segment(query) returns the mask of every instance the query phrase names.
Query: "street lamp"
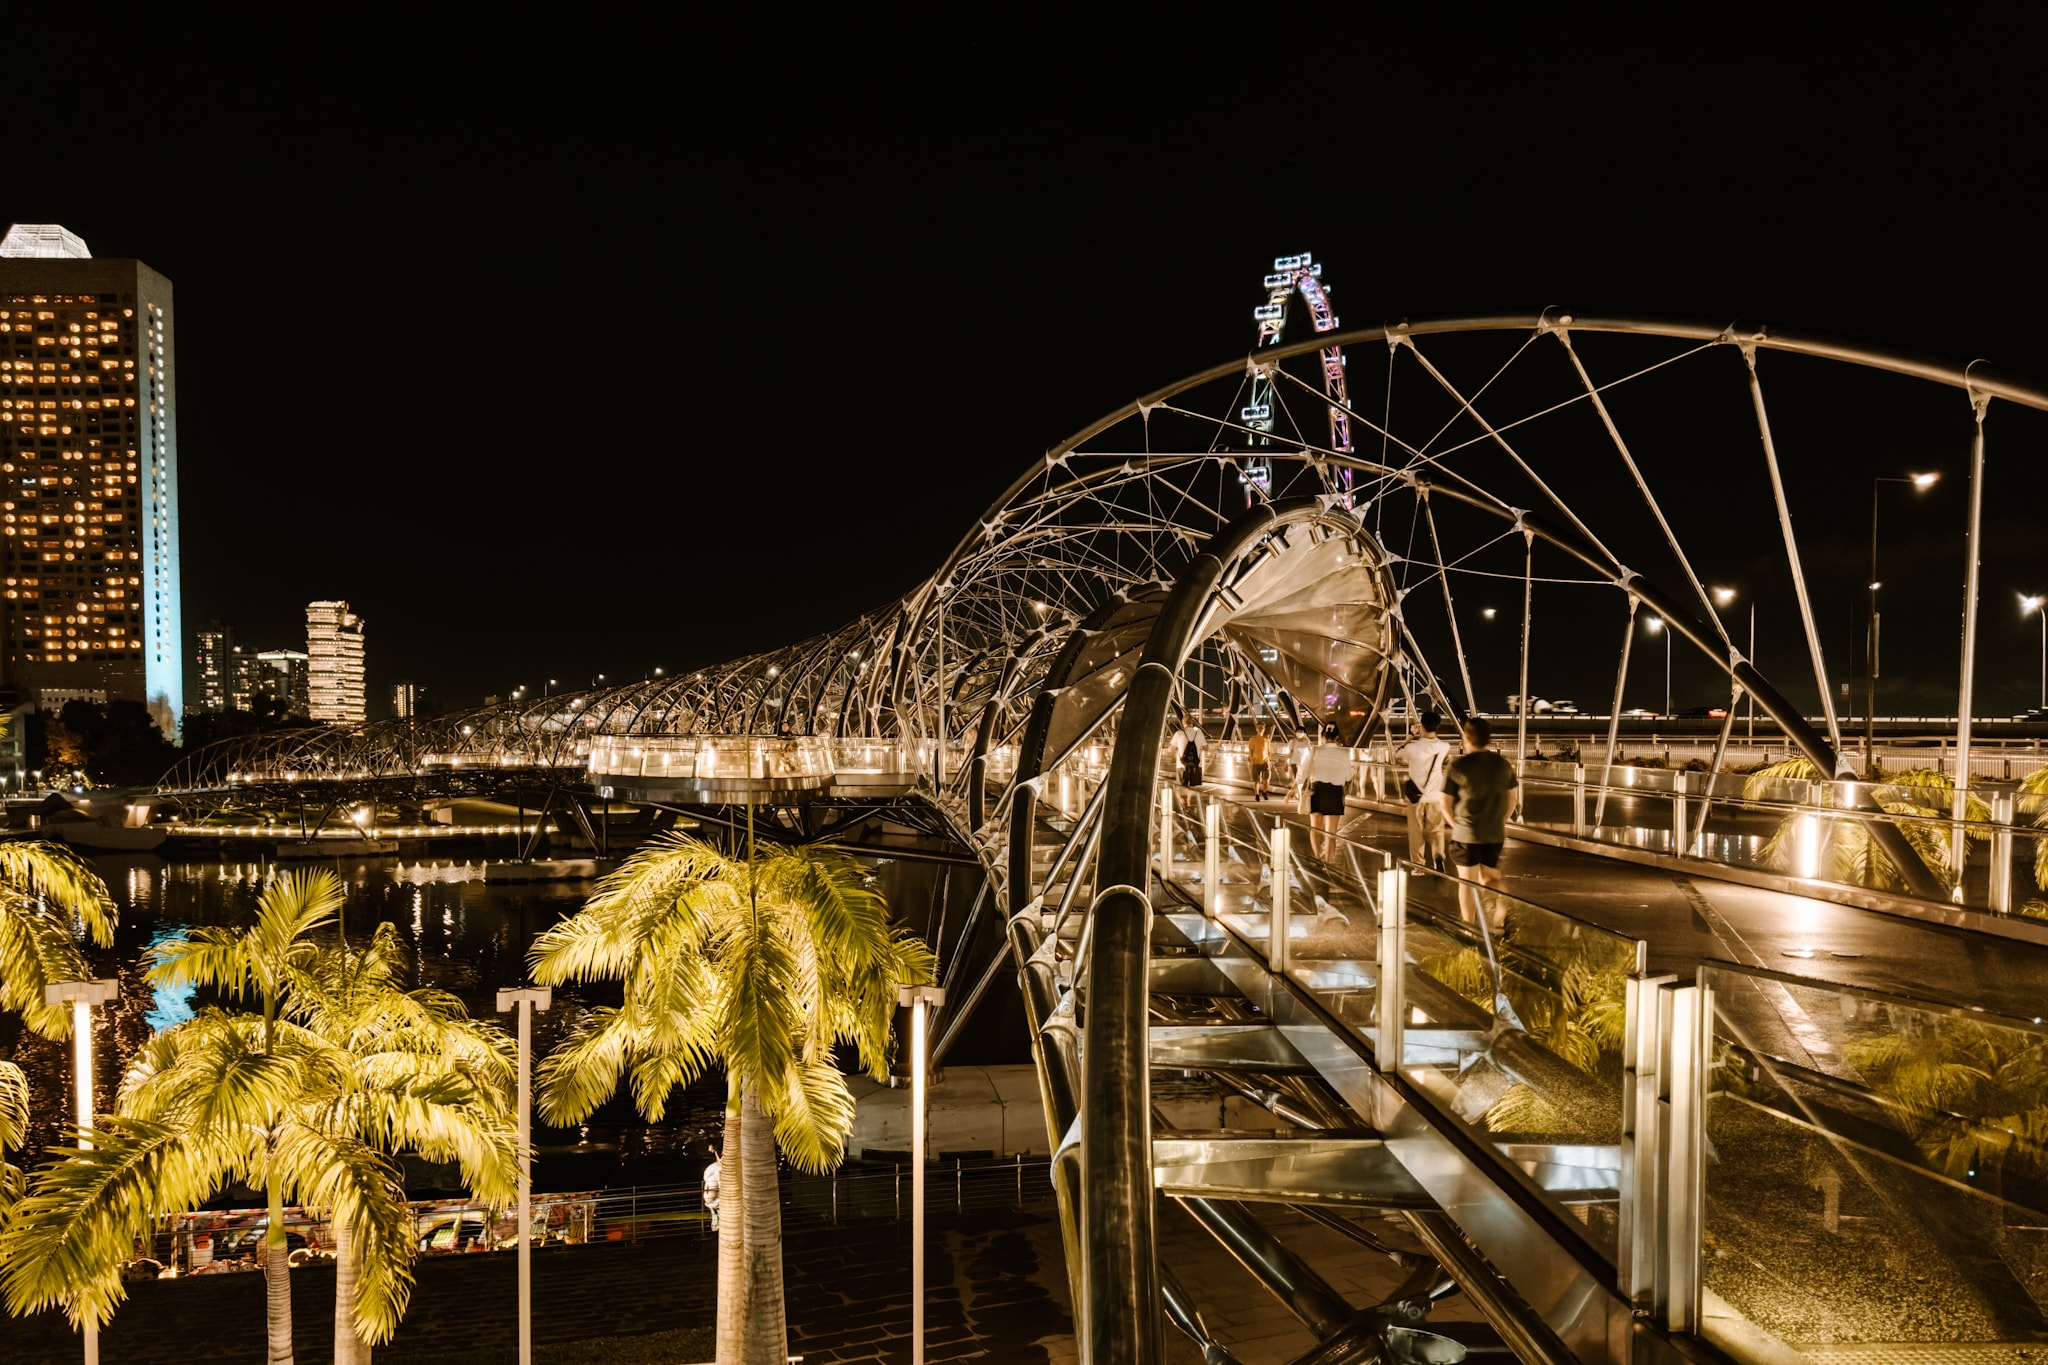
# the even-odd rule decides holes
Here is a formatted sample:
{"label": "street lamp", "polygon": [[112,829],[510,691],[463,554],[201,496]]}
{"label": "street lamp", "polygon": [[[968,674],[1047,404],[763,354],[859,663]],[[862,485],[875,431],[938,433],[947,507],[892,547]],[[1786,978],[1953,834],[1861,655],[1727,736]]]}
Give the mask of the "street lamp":
{"label": "street lamp", "polygon": [[2020,601],[2023,619],[2029,613],[2038,614],[2042,620],[2043,636],[2040,707],[2048,711],[2048,594],[2036,595],[2021,594]]}
{"label": "street lamp", "polygon": [[1672,709],[1672,667],[1671,634],[1665,630],[1665,622],[1661,617],[1653,616],[1646,621],[1646,628],[1654,634],[1662,633],[1666,643],[1666,677],[1665,702],[1662,714],[1668,718]]}
{"label": "street lamp", "polygon": [[533,1010],[547,1011],[552,1003],[552,987],[502,988],[497,993],[497,1010],[502,1013],[516,1008],[518,1057],[516,1134],[518,1153],[518,1332],[520,1365],[532,1365],[531,1324],[531,1155],[530,1132],[531,1089],[531,1023]]}
{"label": "street lamp", "polygon": [[[90,1150],[94,1113],[92,1063],[91,1010],[94,1005],[104,1005],[119,997],[119,982],[115,979],[50,983],[45,988],[46,1003],[51,1005],[71,1004],[74,1062],[75,1113],[81,1150]],[[89,1321],[83,1328],[83,1358],[86,1365],[99,1365],[98,1327]]]}
{"label": "street lamp", "polygon": [[925,1157],[926,1135],[928,1006],[944,1003],[944,988],[931,985],[899,986],[899,1003],[911,1008],[912,1070],[912,1137],[913,1193],[912,1220],[912,1365],[924,1365]]}
{"label": "street lamp", "polygon": [[[1715,605],[1724,608],[1731,604],[1739,594],[1736,589],[1725,587],[1715,587],[1711,589]],[[1749,643],[1746,657],[1751,667],[1755,667],[1755,603],[1752,599],[1749,609]],[[1748,738],[1752,743],[1754,739],[1754,697],[1748,689],[1743,688],[1747,716]]]}
{"label": "street lamp", "polygon": [[1880,669],[1880,621],[1877,594],[1881,586],[1878,567],[1878,533],[1879,485],[1886,483],[1908,484],[1917,492],[1924,492],[1939,482],[1939,472],[1918,472],[1904,477],[1880,476],[1873,478],[1871,513],[1871,564],[1868,582],[1869,602],[1866,647],[1867,677],[1865,753],[1866,774],[1875,778],[1874,741],[1875,692]]}

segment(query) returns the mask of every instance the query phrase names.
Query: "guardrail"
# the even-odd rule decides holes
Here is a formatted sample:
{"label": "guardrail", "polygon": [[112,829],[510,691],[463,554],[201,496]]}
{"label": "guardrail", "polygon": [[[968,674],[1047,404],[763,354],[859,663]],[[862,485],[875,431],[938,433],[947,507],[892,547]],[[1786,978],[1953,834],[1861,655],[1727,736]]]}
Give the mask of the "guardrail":
{"label": "guardrail", "polygon": [[[536,1247],[714,1236],[699,1185],[663,1185],[533,1196]],[[908,1163],[864,1164],[816,1177],[785,1172],[780,1185],[784,1228],[908,1218],[913,1170]],[[148,1256],[131,1263],[131,1275],[150,1278],[256,1270],[255,1249],[269,1223],[266,1210],[258,1208],[182,1214],[164,1221]],[[927,1162],[927,1212],[957,1213],[1041,1207],[1053,1201],[1046,1158],[1013,1158]],[[414,1202],[422,1255],[481,1253],[517,1249],[516,1209],[454,1199]],[[287,1208],[286,1226],[296,1263],[332,1256],[333,1226],[321,1212]]]}
{"label": "guardrail", "polygon": [[1433,1124],[1463,1132],[1494,1180],[1548,1206],[1610,1268],[1618,1296],[1663,1327],[1700,1335],[1741,1361],[1782,1361],[1783,1344],[2028,1343],[2048,1338],[2048,1211],[2048,1027],[1714,960],[1685,978],[1647,972],[1647,947],[1567,913],[1419,867],[1356,840],[1286,824],[1196,790],[1163,788],[1161,876],[1335,1028],[1351,1031]]}

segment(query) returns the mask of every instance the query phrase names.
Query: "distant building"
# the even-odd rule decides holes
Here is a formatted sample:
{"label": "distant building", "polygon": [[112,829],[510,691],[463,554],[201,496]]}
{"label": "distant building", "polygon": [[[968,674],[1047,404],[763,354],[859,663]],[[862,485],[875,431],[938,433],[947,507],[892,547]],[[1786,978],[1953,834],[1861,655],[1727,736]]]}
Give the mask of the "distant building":
{"label": "distant building", "polygon": [[417,718],[420,688],[410,680],[394,683],[392,691],[393,716],[398,719],[411,720]]}
{"label": "distant building", "polygon": [[307,606],[309,677],[309,717],[316,721],[335,723],[361,723],[366,717],[364,622],[344,601],[315,601]]}
{"label": "distant building", "polygon": [[44,693],[89,693],[144,702],[166,734],[174,734],[183,710],[186,645],[181,620],[174,321],[172,283],[138,260],[93,259],[81,239],[57,225],[13,225],[0,240],[0,552],[0,663],[6,683],[43,704]]}
{"label": "distant building", "polygon": [[287,649],[258,652],[248,673],[251,710],[258,697],[277,703],[286,715],[304,717],[309,716],[309,659],[306,653]]}
{"label": "distant building", "polygon": [[215,714],[246,708],[246,703],[237,707],[235,697],[238,682],[236,668],[239,652],[234,643],[234,629],[213,621],[206,628],[195,631],[191,699],[194,710]]}

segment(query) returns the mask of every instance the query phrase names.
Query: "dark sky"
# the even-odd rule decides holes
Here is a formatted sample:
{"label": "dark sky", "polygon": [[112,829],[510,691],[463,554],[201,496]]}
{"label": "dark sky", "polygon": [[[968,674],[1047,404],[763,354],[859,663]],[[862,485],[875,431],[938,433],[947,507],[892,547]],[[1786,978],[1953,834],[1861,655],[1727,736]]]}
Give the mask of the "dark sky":
{"label": "dark sky", "polygon": [[[561,9],[514,47],[464,34],[155,34],[157,77],[63,100],[35,151],[9,150],[0,219],[64,222],[103,256],[137,255],[176,281],[186,620],[230,620],[253,646],[297,643],[305,600],[343,596],[369,619],[372,684],[412,676],[444,707],[554,676],[567,686],[714,661],[828,628],[911,585],[1028,460],[1129,396],[1248,349],[1257,278],[1278,252],[1315,251],[1347,322],[1544,308],[1769,320],[2048,373],[2038,186],[2042,69],[1984,34],[1967,46],[1904,30],[1865,41],[1758,37],[1752,14],[1726,16],[1726,31],[1619,46],[1595,32],[1481,32],[1482,11],[1446,12],[1440,32],[1299,36],[1252,26],[1206,43],[1025,32],[846,29],[798,40],[796,10],[761,28],[655,37]],[[1999,546],[1986,555],[1987,710],[2029,702],[2037,640],[2010,593],[2048,585],[2035,528],[2047,483],[2037,452],[2008,444],[1992,462]],[[1937,648],[1891,660],[1905,696],[1953,695],[1964,472],[1955,459],[1897,549]],[[1819,595],[1844,638],[1867,552],[1868,478],[1914,455],[1860,445],[1834,456],[1840,493],[1800,509]],[[59,51],[83,35],[40,30],[8,40],[15,53]]]}

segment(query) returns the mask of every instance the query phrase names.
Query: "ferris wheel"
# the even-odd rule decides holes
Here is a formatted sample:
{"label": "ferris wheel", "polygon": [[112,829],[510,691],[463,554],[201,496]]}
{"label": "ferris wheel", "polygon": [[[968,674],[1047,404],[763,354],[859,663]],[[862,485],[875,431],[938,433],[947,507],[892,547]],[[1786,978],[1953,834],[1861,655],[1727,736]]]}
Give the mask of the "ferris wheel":
{"label": "ferris wheel", "polygon": [[[1329,300],[1330,289],[1322,281],[1323,265],[1313,261],[1311,252],[1275,258],[1273,271],[1261,281],[1268,300],[1253,310],[1258,328],[1257,350],[1273,349],[1282,345],[1290,298],[1298,294],[1307,305],[1313,330],[1319,335],[1336,331],[1340,325]],[[1352,450],[1344,358],[1341,345],[1332,345],[1319,349],[1324,393],[1328,400],[1329,446],[1334,452],[1348,453]],[[1272,444],[1276,395],[1271,374],[1254,370],[1250,396],[1239,415],[1251,435],[1248,443],[1255,448]],[[1272,467],[1268,460],[1253,458],[1245,461],[1240,475],[1248,500],[1271,495]],[[1340,482],[1348,489],[1350,478],[1349,470],[1340,473]]]}

